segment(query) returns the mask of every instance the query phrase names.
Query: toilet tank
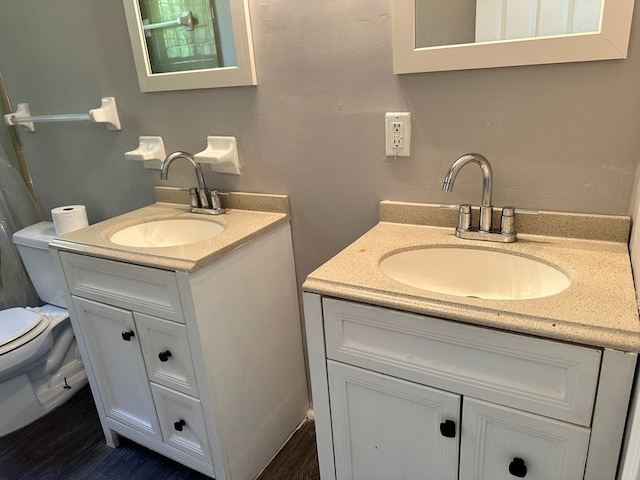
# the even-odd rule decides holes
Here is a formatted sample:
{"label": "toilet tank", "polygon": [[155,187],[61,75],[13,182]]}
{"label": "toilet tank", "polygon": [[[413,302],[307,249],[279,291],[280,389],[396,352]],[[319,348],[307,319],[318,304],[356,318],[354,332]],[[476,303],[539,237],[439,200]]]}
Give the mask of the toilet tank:
{"label": "toilet tank", "polygon": [[47,303],[62,307],[66,307],[63,296],[61,285],[62,279],[59,275],[54,265],[52,255],[49,248],[49,242],[56,236],[53,223],[44,221],[24,228],[13,234],[13,241],[19,252],[28,274],[41,300]]}

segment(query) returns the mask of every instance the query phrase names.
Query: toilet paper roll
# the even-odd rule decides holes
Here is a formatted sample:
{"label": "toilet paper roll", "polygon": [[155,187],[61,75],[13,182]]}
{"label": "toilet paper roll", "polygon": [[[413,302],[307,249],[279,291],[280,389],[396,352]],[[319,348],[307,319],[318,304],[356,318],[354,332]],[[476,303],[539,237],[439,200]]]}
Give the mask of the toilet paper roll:
{"label": "toilet paper roll", "polygon": [[51,212],[55,230],[57,235],[60,235],[74,231],[88,226],[88,221],[86,211],[86,207],[83,205],[69,205],[67,206],[62,206],[52,209]]}

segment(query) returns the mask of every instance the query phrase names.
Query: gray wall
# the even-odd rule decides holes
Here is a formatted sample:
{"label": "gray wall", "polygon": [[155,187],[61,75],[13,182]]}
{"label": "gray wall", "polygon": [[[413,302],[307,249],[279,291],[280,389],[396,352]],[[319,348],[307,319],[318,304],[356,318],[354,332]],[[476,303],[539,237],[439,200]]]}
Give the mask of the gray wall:
{"label": "gray wall", "polygon": [[[157,171],[145,170],[141,163],[124,160],[123,153],[136,147],[140,135],[163,135],[168,151],[182,149],[193,152],[204,150],[206,135],[235,135],[239,141],[243,176],[206,175],[209,185],[223,190],[283,193],[290,195],[299,280],[377,222],[377,204],[381,199],[442,203],[480,202],[481,178],[479,170],[467,167],[460,175],[452,194],[440,192],[444,172],[456,157],[470,150],[484,153],[494,167],[494,204],[525,208],[609,214],[627,214],[640,147],[640,5],[637,1],[629,60],[395,76],[392,72],[390,0],[351,0],[347,1],[250,0],[259,86],[249,87],[141,94],[138,89],[122,5],[119,0],[20,0],[0,5],[0,65],[12,103],[28,102],[34,113],[81,112],[98,105],[101,96],[116,96],[124,129],[115,133],[91,124],[40,124],[35,133],[20,133],[45,213],[55,205],[86,203],[92,223],[153,202],[153,186],[161,183]],[[384,111],[411,111],[413,116],[412,157],[402,159],[384,157]],[[172,169],[168,185],[192,186],[196,181],[192,169],[185,163]]]}

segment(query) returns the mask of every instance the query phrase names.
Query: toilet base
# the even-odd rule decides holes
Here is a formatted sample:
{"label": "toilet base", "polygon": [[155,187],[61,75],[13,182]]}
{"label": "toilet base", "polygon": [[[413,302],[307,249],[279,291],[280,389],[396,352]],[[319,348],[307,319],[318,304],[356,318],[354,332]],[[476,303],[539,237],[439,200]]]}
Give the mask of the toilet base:
{"label": "toilet base", "polygon": [[0,418],[0,437],[5,436],[33,422],[55,408],[62,404],[83,387],[87,382],[87,376],[81,361],[71,361],[64,365],[54,376],[35,381],[30,379],[27,372],[0,383],[0,404],[2,411]]}

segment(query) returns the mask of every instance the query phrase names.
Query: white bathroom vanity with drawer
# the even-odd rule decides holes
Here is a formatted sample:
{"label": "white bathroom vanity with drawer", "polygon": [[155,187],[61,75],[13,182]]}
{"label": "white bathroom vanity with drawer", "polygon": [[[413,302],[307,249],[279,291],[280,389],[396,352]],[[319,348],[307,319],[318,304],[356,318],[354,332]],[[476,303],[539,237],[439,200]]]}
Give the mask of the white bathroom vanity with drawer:
{"label": "white bathroom vanity with drawer", "polygon": [[108,445],[117,446],[119,434],[216,479],[252,480],[261,472],[307,415],[308,404],[291,239],[286,197],[267,197],[267,206],[276,203],[282,208],[269,211],[228,209],[226,214],[210,221],[222,222],[226,230],[215,238],[174,247],[123,247],[108,241],[113,232],[131,224],[173,218],[193,218],[186,206],[159,203],[57,238],[52,246],[66,280],[71,315]]}
{"label": "white bathroom vanity with drawer", "polygon": [[[454,238],[448,213],[431,206],[382,202],[381,223],[310,275],[303,285],[307,339],[322,480],[430,479],[447,480],[526,478],[540,480],[615,480],[620,456],[640,340],[640,330],[624,229],[626,219],[546,214],[520,225],[518,243],[497,246]],[[572,283],[564,292],[541,298],[514,300],[475,298],[431,292],[393,280],[380,271],[379,262],[396,252],[431,247],[489,249],[542,261],[564,273]],[[564,225],[563,236],[533,235],[537,222],[555,222]],[[601,228],[604,221],[611,221],[610,228]],[[594,238],[585,238],[587,233],[595,231]]]}

